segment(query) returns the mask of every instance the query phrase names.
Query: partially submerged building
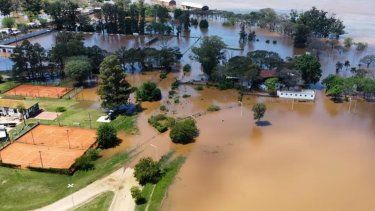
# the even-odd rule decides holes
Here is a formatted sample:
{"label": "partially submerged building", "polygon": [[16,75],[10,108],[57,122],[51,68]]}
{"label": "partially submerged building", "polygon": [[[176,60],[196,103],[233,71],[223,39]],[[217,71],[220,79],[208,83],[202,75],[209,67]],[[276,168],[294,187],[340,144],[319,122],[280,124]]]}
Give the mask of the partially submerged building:
{"label": "partially submerged building", "polygon": [[303,90],[301,91],[277,91],[277,96],[281,98],[294,99],[294,100],[307,101],[314,101],[315,99],[316,94],[314,90]]}

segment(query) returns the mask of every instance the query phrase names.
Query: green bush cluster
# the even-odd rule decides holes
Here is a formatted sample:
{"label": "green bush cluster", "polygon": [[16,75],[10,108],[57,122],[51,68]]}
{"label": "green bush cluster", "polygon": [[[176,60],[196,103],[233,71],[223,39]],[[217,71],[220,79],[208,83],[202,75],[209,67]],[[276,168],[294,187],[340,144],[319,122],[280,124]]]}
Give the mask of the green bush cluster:
{"label": "green bush cluster", "polygon": [[159,162],[155,161],[152,158],[148,157],[147,158],[143,158],[135,165],[134,170],[134,175],[138,182],[142,185],[144,185],[148,183],[153,183],[153,184],[157,183],[160,179],[162,175],[161,166]]}
{"label": "green bush cluster", "polygon": [[187,64],[183,66],[183,72],[190,72],[192,67],[190,66],[192,65]]}
{"label": "green bush cluster", "polygon": [[172,129],[170,133],[170,137],[174,143],[177,143],[186,144],[191,142],[199,135],[199,131],[196,125],[196,123],[194,119],[190,118],[176,122]]}
{"label": "green bush cluster", "polygon": [[97,139],[99,148],[105,149],[108,148],[116,146],[119,142],[119,140],[117,137],[117,132],[115,128],[112,124],[106,123],[101,125],[100,125],[97,131]]}
{"label": "green bush cluster", "polygon": [[136,186],[132,186],[134,187],[131,187],[130,192],[131,190],[131,194],[137,205],[144,204],[146,201],[145,197],[144,197],[140,188]]}
{"label": "green bush cluster", "polygon": [[151,125],[161,133],[163,133],[167,131],[168,129],[169,128],[174,126],[175,124],[175,119],[171,117],[169,117],[163,114],[157,114],[159,115],[155,115],[151,116],[148,120],[148,123]]}
{"label": "green bush cluster", "polygon": [[60,106],[56,108],[56,112],[60,112],[61,113],[66,111],[66,108],[61,106]]}
{"label": "green bush cluster", "polygon": [[161,90],[157,87],[155,83],[151,82],[146,82],[142,84],[142,85],[136,92],[136,97],[138,101],[148,101],[152,102],[153,101],[157,101],[161,100],[162,96],[161,94]]}
{"label": "green bush cluster", "polygon": [[221,108],[217,105],[213,105],[215,104],[211,105],[207,108],[207,111],[212,112],[219,111]]}

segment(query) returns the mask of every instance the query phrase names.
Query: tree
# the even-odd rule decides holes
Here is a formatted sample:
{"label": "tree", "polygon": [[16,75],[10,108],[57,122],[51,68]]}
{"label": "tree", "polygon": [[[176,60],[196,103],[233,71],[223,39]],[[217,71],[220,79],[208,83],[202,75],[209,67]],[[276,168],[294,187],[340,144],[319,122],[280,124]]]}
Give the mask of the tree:
{"label": "tree", "polygon": [[257,50],[248,53],[248,57],[250,58],[253,63],[257,64],[260,68],[264,68],[269,69],[278,68],[283,64],[283,60],[279,55],[278,53],[269,51],[261,50]]}
{"label": "tree", "polygon": [[207,20],[204,19],[200,21],[199,26],[201,29],[207,29],[209,26],[209,24]]}
{"label": "tree", "polygon": [[159,162],[152,160],[152,158],[148,157],[147,158],[143,158],[135,165],[134,170],[134,175],[138,182],[142,185],[144,185],[148,183],[153,183],[153,184],[157,183],[160,179],[162,174],[161,171],[161,167]]}
{"label": "tree", "polygon": [[125,79],[125,74],[122,69],[120,63],[118,59],[115,55],[111,55],[106,57],[103,61],[100,66],[100,77],[101,81],[99,84],[99,88],[98,92],[102,100],[102,106],[109,109],[116,108],[116,107],[127,103],[129,96],[132,91],[130,85]]}
{"label": "tree", "polygon": [[195,138],[199,135],[199,131],[194,120],[195,119],[189,118],[184,120],[176,122],[176,123],[172,128],[170,135],[171,140],[175,143],[186,144],[190,143]]}
{"label": "tree", "polygon": [[80,84],[90,75],[92,71],[92,67],[90,62],[88,58],[86,57],[81,57],[83,56],[79,57],[73,57],[69,58],[65,65],[64,70],[67,76],[73,79]]}
{"label": "tree", "polygon": [[17,110],[21,115],[21,117],[24,123],[24,126],[26,126],[26,120],[25,115],[26,109],[24,105],[22,104],[18,104],[17,106]]}
{"label": "tree", "polygon": [[293,35],[294,47],[301,48],[307,47],[306,46],[306,44],[310,36],[311,31],[310,30],[306,25],[301,24],[297,24],[294,31]]}
{"label": "tree", "polygon": [[116,146],[118,144],[119,140],[116,134],[117,134],[116,130],[113,125],[112,125],[108,123],[104,123],[99,126],[97,130],[97,135],[98,147],[105,149]]}
{"label": "tree", "polygon": [[338,74],[342,69],[344,65],[344,64],[339,61],[336,63],[336,74]]}
{"label": "tree", "polygon": [[346,48],[350,48],[353,44],[353,39],[350,37],[348,37],[344,39],[344,45]]}
{"label": "tree", "polygon": [[279,83],[278,78],[268,78],[265,82],[265,86],[267,87],[267,91],[273,96],[276,96],[277,87],[278,81]]}
{"label": "tree", "polygon": [[362,63],[363,63],[367,65],[367,68],[369,68],[371,64],[375,64],[375,55],[368,55],[364,57],[359,61]]}
{"label": "tree", "polygon": [[266,111],[266,105],[262,103],[257,103],[252,107],[253,115],[254,120],[260,121],[261,118],[263,118]]}
{"label": "tree", "polygon": [[13,28],[14,25],[15,27],[15,22],[16,22],[14,18],[10,17],[4,17],[2,20],[2,26],[6,28]]}
{"label": "tree", "polygon": [[260,72],[259,67],[255,64],[252,61],[252,60],[247,57],[241,56],[235,56],[230,59],[226,65],[225,70],[225,74],[228,76],[235,77],[247,80],[254,81],[258,79]]}
{"label": "tree", "polygon": [[10,14],[12,11],[12,4],[13,4],[11,0],[0,0],[0,11],[1,15],[6,16],[10,15]]}
{"label": "tree", "polygon": [[42,0],[21,0],[21,4],[23,9],[26,13],[28,15],[29,19],[33,19],[39,15],[41,10],[42,10],[43,4],[42,6],[43,2]]}
{"label": "tree", "polygon": [[138,205],[143,204],[147,201],[146,200],[142,194],[142,192],[140,188],[136,186],[132,186],[134,187],[131,187],[130,191],[131,191],[132,198],[134,199],[136,204]]}
{"label": "tree", "polygon": [[285,86],[289,89],[289,88],[297,86],[300,82],[302,80],[301,73],[299,70],[286,68],[282,68],[281,70],[277,72],[277,76]]}
{"label": "tree", "polygon": [[294,59],[295,68],[300,71],[301,71],[302,78],[307,84],[311,83],[315,84],[319,81],[322,73],[321,66],[318,60],[314,56],[307,54],[305,54],[300,56],[296,56]]}
{"label": "tree", "polygon": [[201,63],[204,73],[205,73],[210,77],[214,71],[214,70],[221,61],[225,59],[224,52],[225,47],[226,49],[226,45],[219,36],[209,36],[203,38],[202,42],[199,47],[193,47],[192,51],[194,55],[194,59]]}
{"label": "tree", "polygon": [[322,81],[322,82],[326,87],[326,93],[331,96],[336,100],[338,100],[342,95],[344,91],[344,80],[342,77],[335,75],[329,75],[329,76]]}
{"label": "tree", "polygon": [[144,82],[141,87],[137,90],[136,95],[137,100],[142,101],[148,101],[152,102],[153,101],[157,101],[161,100],[162,96],[161,94],[161,90],[157,87],[155,83],[151,82]]}

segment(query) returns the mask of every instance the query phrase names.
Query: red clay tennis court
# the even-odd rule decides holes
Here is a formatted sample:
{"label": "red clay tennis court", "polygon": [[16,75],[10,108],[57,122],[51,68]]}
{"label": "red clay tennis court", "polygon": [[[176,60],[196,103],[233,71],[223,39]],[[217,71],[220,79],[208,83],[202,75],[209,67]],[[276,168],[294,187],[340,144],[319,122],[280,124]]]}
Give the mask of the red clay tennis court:
{"label": "red clay tennis court", "polygon": [[63,87],[47,86],[46,86],[23,84],[16,87],[10,90],[5,93],[6,95],[23,96],[27,97],[44,98],[42,97],[51,98],[60,98],[72,90],[72,88]]}
{"label": "red clay tennis court", "polygon": [[70,127],[64,127],[43,125],[39,125],[34,128],[0,151],[2,162],[6,164],[10,164],[20,166],[21,168],[32,167],[42,168],[65,169],[71,168],[77,158],[81,157],[84,153],[96,143],[96,130]]}

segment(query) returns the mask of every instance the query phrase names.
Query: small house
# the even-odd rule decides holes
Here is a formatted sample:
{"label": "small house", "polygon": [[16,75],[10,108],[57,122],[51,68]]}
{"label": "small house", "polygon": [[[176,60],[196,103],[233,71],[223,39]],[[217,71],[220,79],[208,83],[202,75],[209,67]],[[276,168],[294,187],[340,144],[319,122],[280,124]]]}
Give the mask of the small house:
{"label": "small house", "polygon": [[23,112],[24,118],[29,118],[32,116],[36,115],[39,111],[39,104],[37,103],[24,101],[20,100],[6,99],[0,99],[0,116],[6,116],[19,117],[19,119],[22,115],[18,108],[21,106],[25,109],[24,114]]}

